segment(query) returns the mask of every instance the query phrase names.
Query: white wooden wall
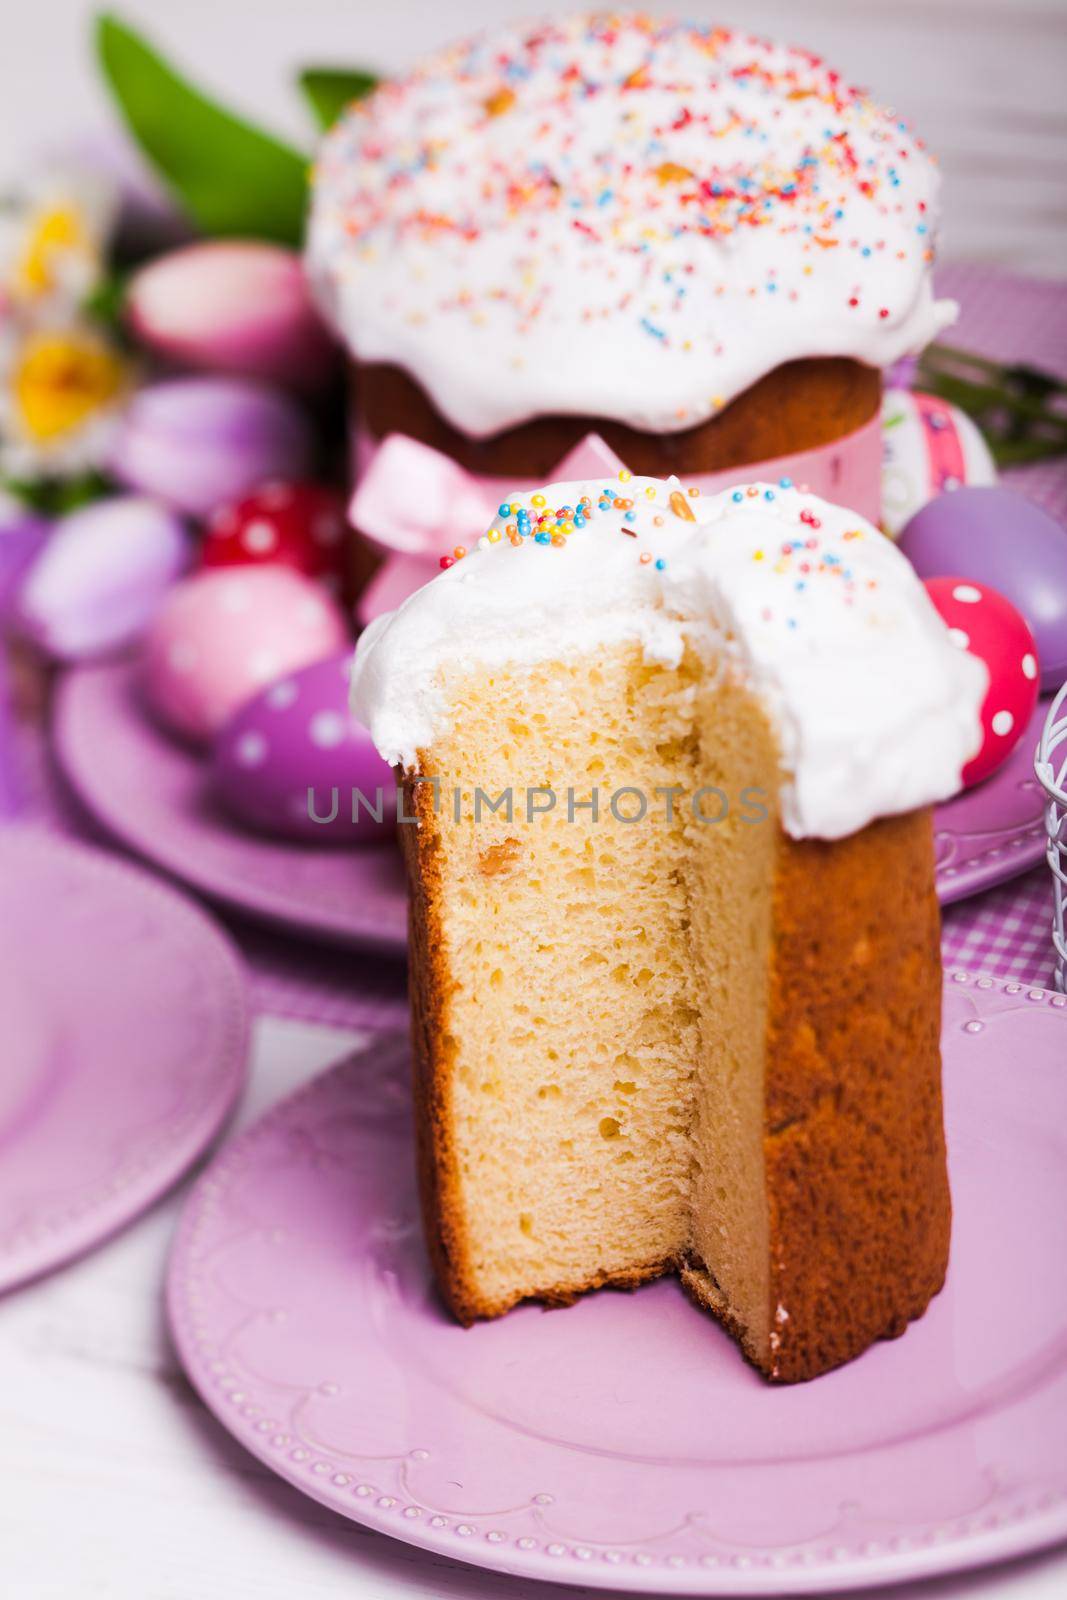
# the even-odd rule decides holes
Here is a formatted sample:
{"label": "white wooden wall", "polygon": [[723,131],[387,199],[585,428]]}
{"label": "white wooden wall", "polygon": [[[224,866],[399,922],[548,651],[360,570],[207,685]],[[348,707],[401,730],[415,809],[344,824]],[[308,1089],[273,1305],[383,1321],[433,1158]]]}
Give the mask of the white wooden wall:
{"label": "white wooden wall", "polygon": [[[869,87],[908,118],[940,156],[947,181],[943,254],[1002,263],[1018,269],[1067,277],[1067,0],[643,0],[649,9],[672,9],[791,40],[822,53],[854,81]],[[308,138],[308,127],[289,81],[295,66],[312,61],[366,63],[388,71],[398,69],[427,47],[502,17],[571,8],[557,0],[122,0],[115,8],[156,34],[159,43],[220,94],[293,136]],[[28,144],[54,140],[61,128],[98,125],[108,112],[92,69],[87,34],[94,0],[4,0],[0,13],[11,11],[0,58],[0,171],[9,170]]]}

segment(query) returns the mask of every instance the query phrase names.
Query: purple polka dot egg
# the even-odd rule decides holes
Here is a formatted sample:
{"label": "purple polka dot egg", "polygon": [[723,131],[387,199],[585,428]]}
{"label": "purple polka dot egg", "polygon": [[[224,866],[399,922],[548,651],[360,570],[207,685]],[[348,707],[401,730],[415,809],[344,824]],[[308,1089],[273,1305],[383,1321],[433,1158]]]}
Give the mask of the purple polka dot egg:
{"label": "purple polka dot egg", "polygon": [[211,768],[214,790],[238,822],[277,837],[334,845],[367,845],[388,839],[396,821],[396,790],[392,769],[380,758],[368,734],[347,709],[352,651],[347,650],[277,679],[241,706],[222,729],[214,743]]}

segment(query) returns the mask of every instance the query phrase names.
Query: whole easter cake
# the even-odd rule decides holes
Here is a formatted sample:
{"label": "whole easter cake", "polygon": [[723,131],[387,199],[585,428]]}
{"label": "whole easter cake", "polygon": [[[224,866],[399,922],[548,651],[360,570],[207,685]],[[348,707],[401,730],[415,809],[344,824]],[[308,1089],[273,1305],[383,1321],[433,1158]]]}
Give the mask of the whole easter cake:
{"label": "whole easter cake", "polygon": [[709,498],[670,481],[623,476],[511,495],[478,544],[361,637],[353,681],[354,704],[384,757],[402,769],[410,882],[417,1118],[425,1226],[442,1294],[461,1322],[498,1315],[526,1298],[561,1304],[599,1285],[631,1286],[673,1269],[771,1380],[808,1380],[907,1327],[944,1282],[950,1231],[939,1065],[940,965],[930,805],[952,793],[978,741],[985,668],[955,645],[905,558],[864,519],[783,483],[751,483]]}
{"label": "whole easter cake", "polygon": [[504,27],[445,50],[351,108],[327,137],[316,165],[307,262],[319,303],[352,354],[356,459],[367,470],[384,438],[399,432],[443,453],[496,492],[545,481],[578,442],[595,432],[631,470],[710,479],[757,462],[878,519],[880,369],[926,343],[955,315],[953,305],[935,302],[930,285],[939,177],[918,139],[815,56],[725,29],[634,14],[602,13]]}

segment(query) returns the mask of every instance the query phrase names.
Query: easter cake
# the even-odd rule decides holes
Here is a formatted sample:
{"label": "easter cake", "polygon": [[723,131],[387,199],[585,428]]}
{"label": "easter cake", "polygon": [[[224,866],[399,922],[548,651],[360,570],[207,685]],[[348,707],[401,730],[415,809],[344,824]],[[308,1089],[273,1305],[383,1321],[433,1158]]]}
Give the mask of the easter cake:
{"label": "easter cake", "polygon": [[[544,482],[581,440],[593,433],[632,471],[698,478],[706,493],[740,474],[793,478],[877,521],[880,495],[880,370],[929,341],[955,315],[952,303],[934,301],[931,282],[939,175],[918,139],[814,55],[720,28],[635,14],[602,13],[507,26],[446,49],[352,107],[327,136],[316,164],[306,263],[319,305],[351,353],[355,459],[367,473],[384,439],[401,434],[443,453],[485,490],[487,512],[511,486]],[[356,498],[356,520],[392,549],[411,550],[411,529],[371,529]]]}
{"label": "easter cake", "polygon": [[600,1285],[629,1286],[674,1270],[768,1378],[786,1383],[818,1376],[918,1317],[944,1281],[951,1224],[939,1082],[940,955],[930,805],[952,793],[978,741],[985,668],[955,645],[903,555],[864,519],[779,481],[700,497],[678,483],[626,475],[511,495],[476,546],[365,633],[358,644],[352,701],[383,756],[403,772],[402,827],[412,889],[410,936],[419,1157],[427,1240],[443,1296],[461,1322],[499,1315],[526,1298],[559,1304]]}

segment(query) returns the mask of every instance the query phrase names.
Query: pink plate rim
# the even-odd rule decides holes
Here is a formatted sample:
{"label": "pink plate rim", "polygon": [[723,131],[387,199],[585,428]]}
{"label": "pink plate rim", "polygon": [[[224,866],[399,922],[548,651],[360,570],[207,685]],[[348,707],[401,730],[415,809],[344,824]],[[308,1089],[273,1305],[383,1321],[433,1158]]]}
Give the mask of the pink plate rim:
{"label": "pink plate rim", "polygon": [[166,1140],[153,1140],[150,1150],[98,1185],[77,1208],[35,1228],[32,1239],[0,1254],[0,1296],[77,1259],[116,1234],[160,1199],[217,1138],[232,1112],[247,1082],[250,1021],[244,965],[233,943],[206,912],[141,868],[97,849],[59,839],[32,826],[20,824],[0,832],[0,866],[5,852],[17,852],[20,863],[35,854],[61,859],[89,887],[103,885],[106,892],[162,913],[170,927],[181,922],[210,954],[211,971],[227,1015],[227,1029],[213,1072],[211,1092]]}
{"label": "pink plate rim", "polygon": [[[342,909],[320,901],[314,908],[293,901],[267,873],[258,875],[248,864],[206,867],[193,852],[161,833],[147,816],[140,822],[130,807],[114,804],[107,790],[107,775],[95,762],[95,741],[83,748],[81,736],[86,700],[97,684],[113,685],[112,698],[125,689],[136,670],[135,658],[123,657],[67,668],[57,685],[53,714],[53,746],[60,769],[82,807],[107,833],[141,857],[218,905],[250,917],[274,930],[299,934],[343,948],[401,955],[407,947],[406,898],[377,895],[366,903],[355,888],[349,905]],[[281,840],[276,852],[321,860],[324,870],[331,870],[342,853],[337,848],[296,845]],[[169,757],[177,760],[179,747],[149,725],[147,713],[139,737],[148,755],[151,744],[167,743]],[[269,849],[272,842],[265,836],[246,835],[235,823],[231,829],[240,849],[246,842],[257,850]],[[203,760],[194,751],[181,749],[180,758],[187,762]],[[345,852],[359,864],[364,851]]]}
{"label": "pink plate rim", "polygon": [[[462,1509],[432,1519],[412,1489],[383,1491],[315,1453],[340,1449],[320,1441],[309,1449],[290,1450],[300,1437],[269,1437],[277,1422],[257,1424],[255,1377],[230,1375],[226,1360],[211,1357],[210,1314],[202,1309],[203,1263],[223,1259],[227,1250],[212,1234],[213,1220],[224,1206],[228,1186],[239,1181],[243,1198],[256,1171],[255,1146],[302,1133],[313,1111],[336,1113],[337,1085],[347,1073],[352,1092],[379,1060],[405,1047],[387,1038],[376,1041],[362,1057],[343,1062],[279,1103],[229,1145],[192,1191],[180,1220],[167,1272],[167,1303],[170,1328],[185,1371],[216,1418],[260,1461],[309,1498],[370,1528],[436,1554],[516,1576],[632,1592],[689,1595],[829,1593],[967,1570],[1038,1550],[1067,1539],[1067,1478],[1053,1487],[999,1488],[991,1509],[943,1514],[935,1527],[934,1513],[916,1514],[916,1536],[880,1540],[875,1548],[856,1541],[832,1546],[833,1533],[811,1539],[799,1561],[780,1559],[770,1544],[754,1549],[751,1559],[677,1562],[661,1555],[649,1564],[608,1564],[606,1553],[574,1544],[551,1546],[461,1523]],[[958,971],[946,975],[946,993],[958,998],[954,1027],[967,1036],[979,1017],[1013,1009],[1020,1017],[1067,1005],[1063,996],[1017,983]],[[255,1320],[255,1297],[245,1272],[240,1275],[242,1315]],[[932,1420],[931,1436],[953,1435],[957,1424]],[[409,1451],[377,1460],[413,1461],[427,1452]],[[911,1434],[886,1442],[888,1451]],[[882,1448],[858,1443],[850,1449]],[[960,1426],[974,1420],[967,1411]]]}

